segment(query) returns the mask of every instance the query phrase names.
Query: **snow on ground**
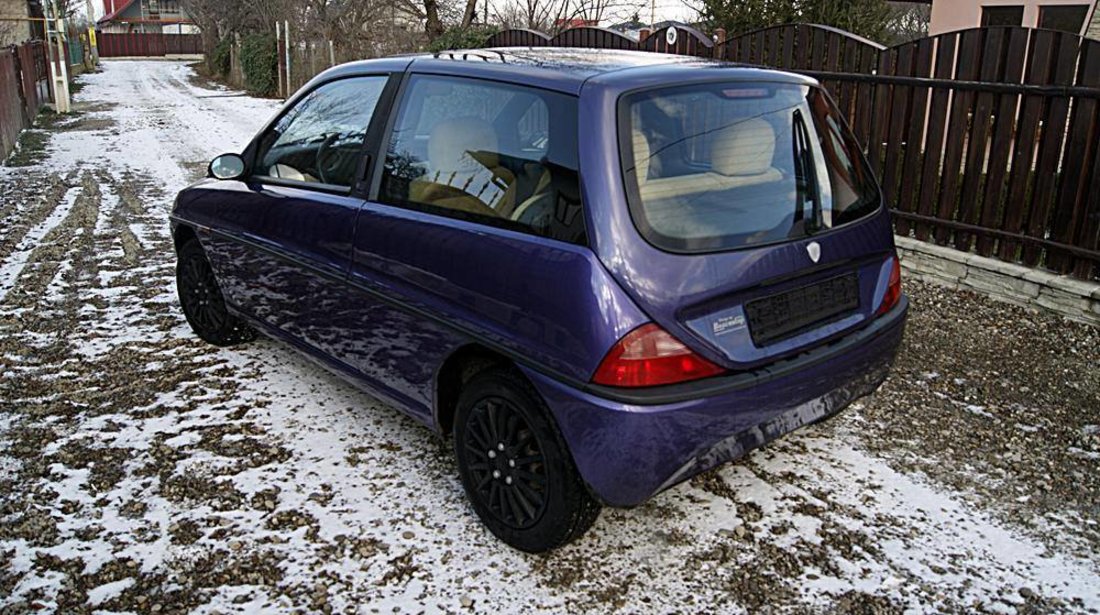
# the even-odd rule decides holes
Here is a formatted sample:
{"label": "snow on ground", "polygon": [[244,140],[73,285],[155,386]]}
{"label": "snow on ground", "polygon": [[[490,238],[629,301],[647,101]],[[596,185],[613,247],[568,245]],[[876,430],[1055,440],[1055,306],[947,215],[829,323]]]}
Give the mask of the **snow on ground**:
{"label": "snow on ground", "polygon": [[[928,341],[937,326],[912,327],[899,371],[881,391],[828,423],[808,428],[632,510],[606,510],[589,536],[553,554],[533,557],[510,550],[484,531],[465,502],[447,446],[422,427],[275,343],[263,341],[227,351],[204,345],[190,333],[177,306],[167,214],[173,194],[202,173],[210,157],[242,147],[278,104],[197,85],[188,66],[171,62],[107,62],[100,73],[83,77],[79,116],[58,119],[39,163],[0,171],[0,475],[0,611],[391,612],[738,612],[762,610],[876,612],[1100,610],[1094,490],[1100,393],[1088,366],[1096,363],[1094,332],[1020,312],[1006,315],[1005,322],[1072,328],[1059,346],[1085,355],[1063,369],[1078,370],[1080,424],[1059,468],[1039,468],[1059,495],[1061,473],[1076,478],[1081,501],[1063,497],[1061,506],[1040,509],[1026,469],[1044,462],[1017,456],[1049,439],[1060,424],[1027,413],[1057,410],[1072,392],[1009,408],[990,390],[962,390],[947,350]],[[976,298],[911,284],[917,322],[943,303],[1001,312]],[[994,455],[979,454],[980,445],[941,448],[968,433],[1011,435],[1012,444]],[[882,435],[931,408],[939,430]]]}

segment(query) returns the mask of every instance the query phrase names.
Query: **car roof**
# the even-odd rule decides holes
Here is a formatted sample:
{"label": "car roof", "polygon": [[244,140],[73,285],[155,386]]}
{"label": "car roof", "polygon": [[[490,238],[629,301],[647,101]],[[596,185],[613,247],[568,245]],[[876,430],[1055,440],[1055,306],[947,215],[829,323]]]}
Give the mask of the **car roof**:
{"label": "car roof", "polygon": [[757,67],[688,56],[639,51],[608,49],[542,47],[509,47],[450,51],[354,62],[332,69],[327,76],[335,78],[377,70],[407,70],[411,72],[476,77],[523,84],[578,95],[585,84],[591,82],[619,89],[631,89],[653,83],[678,83],[690,81],[722,79],[738,80],[753,79],[815,85],[816,81],[804,76]]}

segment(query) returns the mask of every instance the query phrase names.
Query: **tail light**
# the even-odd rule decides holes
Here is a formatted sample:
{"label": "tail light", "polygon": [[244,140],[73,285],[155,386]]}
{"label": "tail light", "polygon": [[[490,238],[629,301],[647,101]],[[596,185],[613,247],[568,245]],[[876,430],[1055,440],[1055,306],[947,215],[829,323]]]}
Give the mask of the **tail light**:
{"label": "tail light", "polygon": [[621,339],[609,352],[598,368],[593,378],[595,384],[617,387],[647,387],[687,382],[713,376],[724,372],[722,368],[701,357],[656,324],[650,323],[634,330]]}
{"label": "tail light", "polygon": [[902,291],[900,262],[896,254],[892,259],[892,267],[888,285],[883,301],[875,316],[880,316],[892,310],[898,303],[901,297]]}

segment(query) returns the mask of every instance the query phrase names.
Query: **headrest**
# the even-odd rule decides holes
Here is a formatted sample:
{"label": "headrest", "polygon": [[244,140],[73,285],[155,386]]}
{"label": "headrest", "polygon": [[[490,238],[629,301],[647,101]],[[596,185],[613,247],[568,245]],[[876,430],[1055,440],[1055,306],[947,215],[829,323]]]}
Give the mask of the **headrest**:
{"label": "headrest", "polygon": [[428,159],[431,172],[446,173],[473,173],[486,168],[468,153],[480,151],[496,154],[499,152],[496,133],[491,124],[477,117],[462,117],[443,121],[436,125],[430,134],[428,146]]}
{"label": "headrest", "polygon": [[651,151],[648,140],[640,130],[634,130],[632,135],[633,147],[633,156],[635,164],[636,174],[638,184],[641,185],[647,181],[651,158]]}
{"label": "headrest", "polygon": [[771,168],[776,147],[776,133],[770,123],[760,118],[753,118],[739,121],[712,134],[711,160],[712,170],[719,174],[727,176],[742,176],[762,174]]}

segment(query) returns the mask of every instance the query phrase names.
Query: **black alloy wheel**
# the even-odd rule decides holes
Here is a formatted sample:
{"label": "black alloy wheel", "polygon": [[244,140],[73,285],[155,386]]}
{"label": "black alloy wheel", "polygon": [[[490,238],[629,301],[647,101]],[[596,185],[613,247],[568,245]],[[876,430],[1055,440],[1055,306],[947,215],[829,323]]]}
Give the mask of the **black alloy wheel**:
{"label": "black alloy wheel", "polygon": [[179,250],[177,265],[177,292],[186,318],[193,331],[204,341],[219,346],[229,346],[254,339],[256,333],[242,321],[229,313],[213,270],[198,241],[193,239],[186,242]]}
{"label": "black alloy wheel", "polygon": [[499,397],[482,398],[472,409],[465,430],[464,447],[470,461],[468,468],[474,480],[477,494],[498,519],[509,526],[519,530],[531,528],[545,513],[547,498],[547,479],[542,449],[534,433],[510,401]]}
{"label": "black alloy wheel", "polygon": [[512,369],[489,369],[476,375],[465,384],[459,399],[454,424],[454,447],[460,474],[468,499],[485,526],[500,539],[519,550],[536,553],[555,549],[583,535],[594,524],[601,506],[589,493],[576,468],[568,448],[543,400],[523,376]]}

